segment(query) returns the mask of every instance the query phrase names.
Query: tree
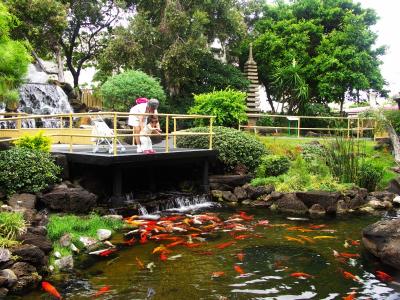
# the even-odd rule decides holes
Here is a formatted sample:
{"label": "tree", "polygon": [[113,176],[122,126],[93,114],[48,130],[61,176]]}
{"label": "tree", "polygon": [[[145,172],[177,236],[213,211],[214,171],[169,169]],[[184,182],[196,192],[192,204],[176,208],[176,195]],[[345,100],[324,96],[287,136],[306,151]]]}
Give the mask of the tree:
{"label": "tree", "polygon": [[[258,63],[259,68],[260,80],[266,87],[268,100],[271,106],[274,100],[283,103],[291,113],[300,110],[307,101],[315,103],[343,102],[346,95],[353,97],[361,91],[367,91],[371,89],[383,93],[384,81],[379,69],[380,62],[379,57],[384,54],[384,48],[375,48],[376,34],[371,31],[371,26],[376,23],[377,17],[373,10],[363,8],[350,0],[297,0],[288,4],[282,1],[277,1],[275,5],[265,5],[262,17],[256,22],[252,37],[254,44],[255,59]],[[247,54],[245,49],[241,58],[243,64]],[[247,48],[248,40],[242,48]],[[295,59],[296,65],[291,64]],[[308,94],[307,99],[303,97]]]}
{"label": "tree", "polygon": [[21,82],[23,77],[26,73],[31,58],[28,53],[26,46],[23,42],[10,39],[10,32],[14,26],[18,24],[17,18],[10,13],[4,4],[0,3],[0,102],[4,102],[7,104],[18,102],[19,98],[18,92],[16,89]]}

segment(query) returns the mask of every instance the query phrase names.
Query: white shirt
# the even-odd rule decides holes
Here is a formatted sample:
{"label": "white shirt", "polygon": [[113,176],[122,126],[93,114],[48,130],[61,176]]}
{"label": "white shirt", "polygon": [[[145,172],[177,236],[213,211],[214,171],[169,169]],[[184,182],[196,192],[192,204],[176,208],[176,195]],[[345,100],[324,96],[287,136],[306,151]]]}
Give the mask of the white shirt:
{"label": "white shirt", "polygon": [[[143,121],[146,125],[147,120],[147,116],[130,115],[128,118],[128,125],[133,126],[140,126],[139,117],[143,117]],[[130,109],[130,113],[133,114],[141,114],[146,113],[147,103],[142,103],[134,106]],[[154,112],[156,114],[158,113],[156,109]]]}

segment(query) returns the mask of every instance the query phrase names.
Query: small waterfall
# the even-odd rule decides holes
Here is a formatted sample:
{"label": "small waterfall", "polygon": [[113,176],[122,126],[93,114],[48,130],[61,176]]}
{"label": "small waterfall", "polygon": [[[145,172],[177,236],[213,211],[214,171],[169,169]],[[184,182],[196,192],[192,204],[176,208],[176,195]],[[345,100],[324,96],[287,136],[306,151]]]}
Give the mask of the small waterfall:
{"label": "small waterfall", "polygon": [[210,201],[209,196],[207,195],[194,195],[192,196],[180,196],[172,199],[166,202],[165,207],[163,210],[172,211],[184,212],[187,211],[193,211],[214,206],[216,203]]}

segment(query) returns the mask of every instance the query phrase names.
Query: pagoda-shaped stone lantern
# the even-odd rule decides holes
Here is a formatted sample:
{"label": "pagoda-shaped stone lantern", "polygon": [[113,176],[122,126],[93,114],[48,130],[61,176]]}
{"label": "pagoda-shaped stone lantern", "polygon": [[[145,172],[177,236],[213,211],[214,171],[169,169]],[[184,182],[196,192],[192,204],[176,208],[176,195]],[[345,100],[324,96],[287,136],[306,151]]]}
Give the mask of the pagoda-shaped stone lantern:
{"label": "pagoda-shaped stone lantern", "polygon": [[259,104],[260,106],[259,88],[260,84],[259,83],[257,65],[253,58],[252,48],[252,44],[250,42],[249,57],[244,66],[244,71],[246,78],[250,81],[250,85],[248,89],[247,96],[247,102],[246,100],[247,108],[247,112],[249,116],[248,121],[248,125],[252,126],[256,124],[257,117],[252,117],[251,114],[255,114],[260,113]]}

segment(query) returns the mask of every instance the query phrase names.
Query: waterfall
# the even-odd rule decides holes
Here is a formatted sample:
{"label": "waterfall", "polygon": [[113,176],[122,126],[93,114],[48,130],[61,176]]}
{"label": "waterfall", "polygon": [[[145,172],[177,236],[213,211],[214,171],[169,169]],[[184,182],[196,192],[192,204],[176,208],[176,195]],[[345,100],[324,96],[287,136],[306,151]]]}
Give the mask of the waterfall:
{"label": "waterfall", "polygon": [[210,201],[209,196],[210,195],[194,195],[192,196],[180,196],[172,199],[166,202],[165,207],[163,210],[172,211],[184,212],[187,211],[194,211],[199,209],[211,207],[215,205],[216,203]]}

